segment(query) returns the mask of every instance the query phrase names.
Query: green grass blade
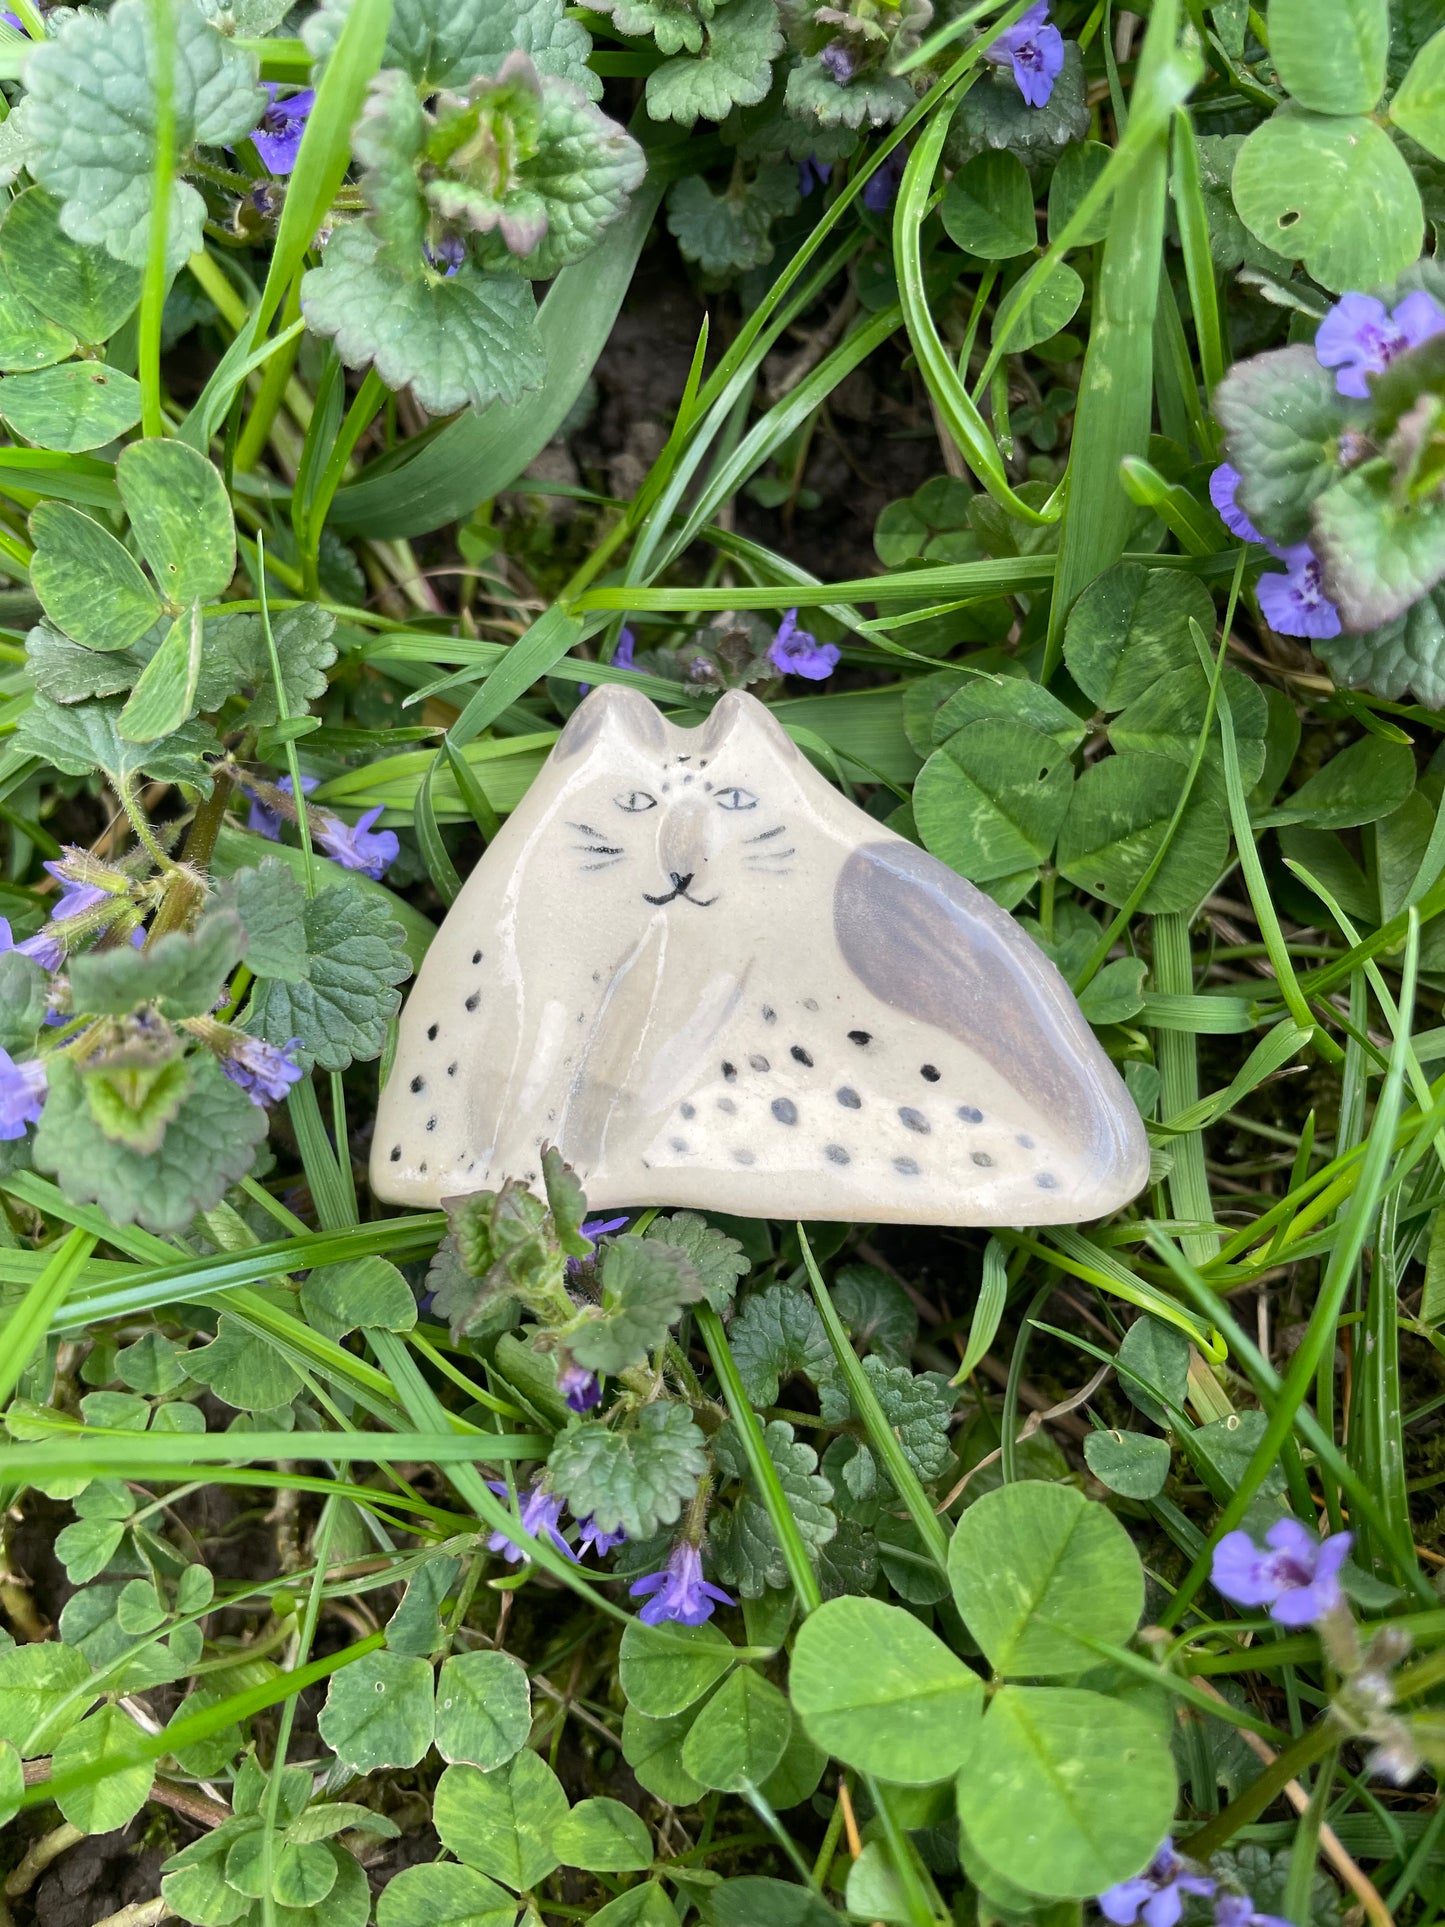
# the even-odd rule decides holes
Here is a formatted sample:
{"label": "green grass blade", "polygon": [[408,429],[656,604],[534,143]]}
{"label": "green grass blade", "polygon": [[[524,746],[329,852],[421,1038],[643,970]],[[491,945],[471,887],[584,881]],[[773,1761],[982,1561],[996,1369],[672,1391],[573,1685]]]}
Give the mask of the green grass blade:
{"label": "green grass blade", "polygon": [[0,1400],[7,1400],[52,1328],[57,1313],[98,1241],[95,1231],[73,1228],[48,1256],[44,1270],[3,1324],[3,1352],[0,1356]]}

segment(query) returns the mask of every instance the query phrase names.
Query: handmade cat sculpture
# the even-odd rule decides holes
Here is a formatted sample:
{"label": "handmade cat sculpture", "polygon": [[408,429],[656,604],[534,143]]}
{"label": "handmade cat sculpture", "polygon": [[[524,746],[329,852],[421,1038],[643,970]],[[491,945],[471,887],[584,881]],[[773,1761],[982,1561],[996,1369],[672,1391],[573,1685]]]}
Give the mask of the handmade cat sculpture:
{"label": "handmade cat sculpture", "polygon": [[1149,1153],[1138,1112],[1058,972],[1003,910],[954,872],[852,805],[807,761],[769,711],[747,693],[725,694],[699,728],[676,728],[641,694],[612,685],[594,690],[574,713],[545,766],[468,880],[431,947],[402,1017],[397,1055],[379,1105],[372,1157],[372,1189],[388,1201],[425,1205],[521,1177],[539,1185],[541,1144],[554,1142],[582,1180],[590,1205],[688,1206],[754,1216],[971,1225],[1072,1222],[1117,1209],[1145,1184]]}

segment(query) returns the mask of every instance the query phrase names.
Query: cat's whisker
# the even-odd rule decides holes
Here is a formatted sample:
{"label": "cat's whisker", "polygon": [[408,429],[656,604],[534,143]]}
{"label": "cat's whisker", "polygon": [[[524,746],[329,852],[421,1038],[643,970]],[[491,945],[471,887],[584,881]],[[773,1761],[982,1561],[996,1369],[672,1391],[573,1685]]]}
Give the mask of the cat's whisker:
{"label": "cat's whisker", "polygon": [[744,839],[745,844],[764,842],[785,833],[787,825],[781,823],[768,830]]}

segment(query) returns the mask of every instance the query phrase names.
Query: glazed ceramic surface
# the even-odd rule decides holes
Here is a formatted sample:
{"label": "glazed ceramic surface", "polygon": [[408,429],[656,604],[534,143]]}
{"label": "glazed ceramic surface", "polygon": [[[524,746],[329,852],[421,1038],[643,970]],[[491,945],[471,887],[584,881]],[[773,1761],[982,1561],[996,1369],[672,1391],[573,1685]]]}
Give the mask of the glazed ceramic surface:
{"label": "glazed ceramic surface", "polygon": [[1139,1113],[1057,972],[1006,913],[957,874],[851,805],[809,764],[764,706],[743,692],[726,694],[698,728],[676,728],[642,695],[607,685],[581,704],[534,784],[471,875],[429,951],[401,1020],[399,1049],[378,1110],[370,1181],[382,1199],[417,1205],[539,1174],[539,1146],[554,1142],[579,1173],[591,1205],[691,1206],[743,1215],[973,1225],[1074,1222],[1124,1204],[1145,1184],[1149,1156]]}

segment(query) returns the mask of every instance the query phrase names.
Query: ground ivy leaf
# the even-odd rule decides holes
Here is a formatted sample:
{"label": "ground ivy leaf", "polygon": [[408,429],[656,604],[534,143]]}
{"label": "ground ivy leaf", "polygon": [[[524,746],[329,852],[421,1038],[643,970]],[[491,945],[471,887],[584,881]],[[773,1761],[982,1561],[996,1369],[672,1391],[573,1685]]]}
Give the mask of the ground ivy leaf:
{"label": "ground ivy leaf", "polygon": [[1010,69],[987,70],[968,91],[955,114],[946,140],[945,155],[951,166],[959,167],[986,149],[1008,149],[1028,161],[1047,158],[1052,151],[1085,138],[1090,128],[1082,58],[1076,42],[1064,43],[1064,64],[1045,105],[1033,108],[1024,99]]}
{"label": "ground ivy leaf", "polygon": [[193,933],[174,932],[161,937],[142,952],[128,946],[76,956],[70,966],[72,1005],[77,1013],[124,1015],[143,1003],[157,1002],[164,1017],[178,1019],[201,1015],[213,1008],[227,975],[243,954],[244,934],[239,917],[231,910],[219,907],[204,918]]}
{"label": "ground ivy leaf", "polygon": [[32,959],[13,949],[0,954],[0,1048],[13,1051],[31,1044],[46,1012],[48,980],[45,973]]}
{"label": "ground ivy leaf", "polygon": [[[246,689],[255,692],[244,719],[247,726],[266,727],[279,720],[269,652],[260,613],[219,614],[206,619],[202,666],[195,699],[200,711],[216,711],[228,696]],[[335,615],[313,603],[303,603],[272,613],[272,628],[289,716],[297,716],[327,692],[327,671],[336,660]]]}
{"label": "ground ivy leaf", "polygon": [[102,769],[121,782],[139,770],[161,781],[188,783],[209,796],[213,778],[203,758],[220,754],[220,745],[212,729],[195,719],[157,742],[140,744],[123,741],[118,730],[121,703],[114,701],[91,701],[60,706],[38,694],[19,724],[13,741],[29,755],[37,756],[70,775],[87,775]]}
{"label": "ground ivy leaf", "polygon": [[31,565],[31,585],[54,626],[92,650],[103,652],[127,649],[155,626],[161,611],[156,594],[127,550],[103,525],[69,504],[45,500],[32,513],[28,527],[36,549]]}
{"label": "ground ivy leaf", "polygon": [[[768,1588],[788,1585],[788,1568],[765,1505],[747,1466],[731,1422],[716,1436],[715,1445],[721,1466],[744,1483],[742,1493],[732,1511],[713,1515],[711,1542],[721,1583],[734,1586],[744,1598],[759,1599]],[[810,1550],[828,1544],[835,1536],[839,1525],[832,1504],[834,1493],[830,1481],[819,1473],[816,1451],[796,1439],[792,1425],[775,1419],[764,1427],[765,1443],[781,1483],[790,1516]]]}
{"label": "ground ivy leaf", "polygon": [[[625,209],[631,192],[641,184],[647,168],[642,150],[632,137],[598,108],[581,89],[553,78],[543,78],[537,155],[517,169],[518,185],[539,197],[547,215],[547,232],[537,247],[517,264],[525,276],[549,280],[559,269],[584,257]],[[498,239],[496,267],[507,266]]]}
{"label": "ground ivy leaf", "polygon": [[82,452],[101,447],[117,438],[141,419],[140,384],[122,371],[97,361],[71,361],[31,373],[10,375],[0,382],[0,413],[14,432],[37,447],[64,453]]}
{"label": "ground ivy leaf", "polygon": [[784,48],[774,0],[729,0],[708,23],[707,50],[699,57],[669,59],[647,76],[645,95],[648,113],[654,120],[672,120],[690,128],[700,116],[714,122],[723,120],[734,105],[758,105],[768,96],[772,77],[771,62]]}
{"label": "ground ivy leaf", "polygon": [[305,921],[306,898],[300,882],[286,864],[277,858],[267,858],[258,865],[240,870],[220,885],[216,899],[218,906],[233,909],[239,917],[243,936],[242,955],[254,976],[294,983],[306,980],[308,954]]}
{"label": "ground ivy leaf", "polygon": [[686,52],[695,54],[701,52],[704,30],[700,17],[690,6],[677,0],[605,0],[601,10],[609,14],[619,33],[631,38],[651,34],[661,54],[668,56]]}
{"label": "ground ivy leaf", "polygon": [[915,97],[907,79],[876,69],[865,69],[841,87],[817,55],[801,59],[788,74],[785,99],[788,110],[806,122],[825,127],[861,128],[865,122],[874,128],[892,125],[912,107]]}
{"label": "ground ivy leaf", "polygon": [[[17,111],[27,146],[25,162],[36,181],[60,200],[62,229],[76,242],[102,248],[118,260],[143,268],[147,254],[156,132],[156,107],[152,75],[156,60],[151,14],[143,0],[118,0],[109,12],[70,12],[51,39],[37,45],[26,62],[26,95]],[[253,128],[267,102],[256,83],[256,60],[218,34],[191,0],[175,4],[175,158],[166,259],[172,273],[202,247],[205,202],[183,175],[182,166],[193,145],[223,145],[238,140]]]}
{"label": "ground ivy leaf", "polygon": [[799,204],[798,175],[795,163],[763,163],[752,180],[716,190],[700,175],[688,175],[674,183],[667,195],[667,222],[686,259],[696,262],[707,276],[718,277],[764,265],[773,255],[773,227],[776,220],[793,212]]}
{"label": "ground ivy leaf", "polygon": [[1337,395],[1334,374],[1320,365],[1310,345],[1297,344],[1237,362],[1214,392],[1215,411],[1226,432],[1226,456],[1242,477],[1235,496],[1240,507],[1262,533],[1286,548],[1309,538],[1309,506],[1336,478],[1337,441],[1348,420],[1346,406]]}
{"label": "ground ivy leaf", "polygon": [[278,1046],[298,1036],[309,1058],[326,1070],[342,1070],[355,1060],[366,1061],[380,1053],[387,1023],[401,1005],[398,985],[412,973],[402,928],[388,914],[385,904],[348,885],[325,888],[304,906],[303,926],[306,949],[305,976],[292,980],[269,978],[258,982],[251,1013],[254,1029]]}
{"label": "ground ivy leaf", "polygon": [[158,1234],[183,1230],[198,1211],[213,1208],[227,1188],[249,1172],[257,1142],[266,1135],[266,1116],[222,1071],[208,1052],[192,1058],[190,1087],[157,1152],[143,1155],[107,1138],[94,1121],[79,1068],[61,1056],[50,1059],[49,1093],[34,1140],[36,1166],[54,1176],[69,1199],[99,1204],[117,1224],[139,1223]]}
{"label": "ground ivy leaf", "polygon": [[1366,689],[1389,700],[1400,700],[1413,692],[1419,702],[1431,709],[1445,708],[1445,591],[1437,588],[1426,594],[1402,616],[1362,634],[1343,633],[1336,638],[1313,641],[1314,652],[1324,660],[1335,682],[1345,687]]}
{"label": "ground ivy leaf", "polygon": [[750,1263],[738,1241],[693,1212],[679,1212],[654,1220],[645,1235],[665,1242],[684,1251],[701,1281],[707,1301],[716,1312],[723,1313],[733,1300],[740,1281],[750,1269]]}
{"label": "ground ivy leaf", "polygon": [[875,1352],[888,1364],[906,1364],[918,1333],[918,1314],[904,1287],[895,1279],[873,1265],[853,1264],[841,1267],[833,1279],[831,1293],[834,1305],[856,1347]]}
{"label": "ground ivy leaf", "polygon": [[643,1360],[662,1342],[684,1306],[704,1296],[704,1286],[684,1248],[664,1241],[625,1235],[607,1243],[601,1261],[602,1302],[599,1314],[570,1333],[567,1342],[574,1360],[591,1370],[614,1375]]}
{"label": "ground ivy leaf", "polygon": [[781,1383],[799,1373],[817,1386],[833,1376],[836,1366],[826,1332],[811,1299],[796,1285],[774,1285],[748,1299],[729,1327],[729,1339],[749,1402],[760,1408],[777,1403]]}
{"label": "ground ivy leaf", "polygon": [[[889,1364],[875,1355],[862,1359],[863,1370],[888,1421],[913,1469],[924,1482],[937,1477],[953,1457],[947,1431],[955,1400],[945,1377],[936,1373],[915,1374],[904,1364]],[[827,1422],[839,1425],[857,1417],[845,1383],[839,1380],[821,1389],[820,1407]]]}
{"label": "ground ivy leaf", "polygon": [[415,169],[427,141],[429,123],[406,72],[390,67],[376,76],[368,92],[361,117],[353,132],[353,152],[362,169],[362,188],[371,216],[370,225],[389,252],[387,257],[403,274],[420,262],[426,227],[426,211]]}
{"label": "ground ivy leaf", "polygon": [[403,275],[383,254],[380,242],[364,223],[354,222],[332,234],[320,267],[309,271],[303,279],[303,310],[312,329],[335,340],[338,354],[352,368],[372,364],[392,389],[410,388],[422,407],[442,415],[469,405],[482,409],[494,401],[511,403],[541,384],[547,370],[530,285],[518,276],[485,274],[464,263],[450,279],[432,273],[418,256],[415,271]]}
{"label": "ground ivy leaf", "polygon": [[1445,507],[1429,500],[1398,506],[1394,500],[1389,464],[1381,461],[1348,474],[1315,499],[1311,514],[1313,545],[1324,568],[1326,585],[1346,630],[1364,634],[1398,618],[1445,577]]}
{"label": "ground ivy leaf", "polygon": [[[587,66],[591,38],[579,23],[566,17],[565,0],[394,0],[381,65],[403,69],[421,92],[431,94],[442,88],[462,89],[479,74],[494,75],[513,50],[527,52],[540,72],[570,80],[598,99],[603,85]],[[305,23],[304,38],[321,63],[335,46],[352,0],[327,0]]]}
{"label": "ground ivy leaf", "polygon": [[554,1488],[565,1493],[570,1510],[578,1517],[591,1516],[604,1531],[624,1530],[630,1539],[639,1540],[676,1521],[708,1466],[703,1437],[685,1406],[659,1402],[643,1407],[632,1425],[616,1430],[595,1421],[575,1420],[558,1439],[548,1461]]}

